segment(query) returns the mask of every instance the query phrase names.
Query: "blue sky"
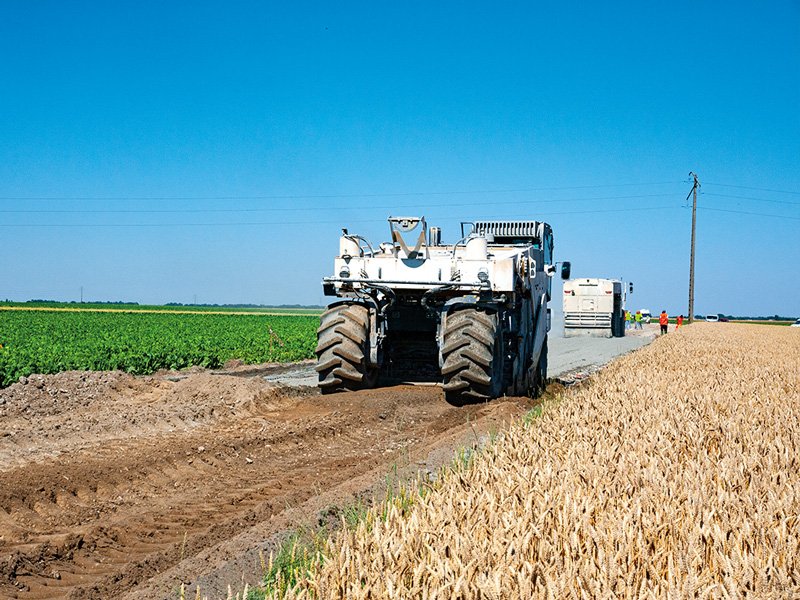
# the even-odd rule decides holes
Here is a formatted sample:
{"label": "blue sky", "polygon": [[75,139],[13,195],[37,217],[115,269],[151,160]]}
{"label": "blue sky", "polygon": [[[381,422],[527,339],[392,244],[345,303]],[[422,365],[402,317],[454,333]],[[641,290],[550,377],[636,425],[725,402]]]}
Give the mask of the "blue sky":
{"label": "blue sky", "polygon": [[4,2],[0,3],[0,275],[0,298],[78,299],[82,285],[86,299],[275,304],[324,302],[319,279],[330,272],[341,226],[380,242],[387,237],[388,214],[422,214],[443,227],[445,241],[456,241],[460,221],[491,217],[547,220],[555,229],[557,258],[572,260],[574,275],[619,277],[636,282],[632,306],[686,312],[691,211],[686,208],[689,170],[699,173],[696,312],[799,315],[800,306],[800,2],[671,3],[621,3],[349,2],[345,3],[185,2]]}

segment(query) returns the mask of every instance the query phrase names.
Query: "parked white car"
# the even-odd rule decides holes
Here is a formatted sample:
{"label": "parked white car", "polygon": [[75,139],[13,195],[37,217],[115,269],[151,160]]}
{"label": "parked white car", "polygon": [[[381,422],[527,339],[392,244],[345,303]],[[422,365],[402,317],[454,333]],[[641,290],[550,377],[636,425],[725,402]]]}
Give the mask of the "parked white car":
{"label": "parked white car", "polygon": [[652,317],[651,312],[647,309],[641,309],[640,312],[642,316],[642,322],[649,324],[651,321]]}
{"label": "parked white car", "polygon": [[794,323],[789,326],[793,327],[800,327],[800,318],[798,318]]}
{"label": "parked white car", "polygon": [[706,322],[717,322],[720,320],[718,315],[708,315],[704,318]]}

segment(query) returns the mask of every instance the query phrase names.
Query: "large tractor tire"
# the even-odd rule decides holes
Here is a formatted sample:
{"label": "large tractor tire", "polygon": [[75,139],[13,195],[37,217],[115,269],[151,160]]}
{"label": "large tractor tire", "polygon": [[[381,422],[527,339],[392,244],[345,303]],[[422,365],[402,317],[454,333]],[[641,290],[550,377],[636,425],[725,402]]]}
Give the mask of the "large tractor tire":
{"label": "large tractor tire", "polygon": [[318,344],[316,349],[317,361],[316,371],[319,375],[318,385],[322,393],[331,393],[339,391],[364,389],[374,387],[377,380],[378,370],[367,365],[366,357],[369,332],[369,312],[365,306],[358,304],[340,304],[326,310],[321,317],[321,323],[317,332]]}
{"label": "large tractor tire", "polygon": [[448,402],[455,405],[462,405],[470,402],[483,401],[500,396],[504,390],[504,351],[496,314],[491,314],[472,308],[466,308],[448,315],[445,326],[442,350],[443,361],[442,372],[445,397]]}

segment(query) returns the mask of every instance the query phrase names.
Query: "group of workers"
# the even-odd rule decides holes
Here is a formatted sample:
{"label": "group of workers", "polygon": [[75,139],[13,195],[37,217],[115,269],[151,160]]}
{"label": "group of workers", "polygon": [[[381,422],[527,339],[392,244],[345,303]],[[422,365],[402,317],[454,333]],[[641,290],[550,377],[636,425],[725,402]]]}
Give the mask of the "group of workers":
{"label": "group of workers", "polygon": [[[636,329],[642,329],[642,314],[640,310],[637,310],[635,314],[625,310],[625,324],[626,329],[631,329],[632,327]],[[669,317],[666,311],[662,310],[659,317],[660,330],[662,335],[668,332]],[[676,318],[676,330],[683,324],[684,316],[681,315]]]}
{"label": "group of workers", "polygon": [[643,317],[640,310],[634,314],[626,310],[625,313],[625,329],[631,329],[632,327],[636,329],[642,329],[642,321]]}

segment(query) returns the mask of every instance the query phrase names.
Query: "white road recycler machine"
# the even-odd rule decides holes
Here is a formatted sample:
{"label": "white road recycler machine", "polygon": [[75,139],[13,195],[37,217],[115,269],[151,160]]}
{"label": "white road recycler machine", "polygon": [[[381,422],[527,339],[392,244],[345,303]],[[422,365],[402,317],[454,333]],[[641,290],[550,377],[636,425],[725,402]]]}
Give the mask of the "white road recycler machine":
{"label": "white road recycler machine", "polygon": [[[549,224],[535,221],[478,221],[471,224],[471,232],[454,244],[442,244],[440,228],[428,228],[424,217],[389,217],[391,240],[374,247],[363,237],[343,231],[332,277],[323,278],[324,294],[338,297],[321,316],[316,353],[320,388],[323,393],[370,388],[380,383],[440,381],[448,401],[457,404],[509,395],[538,395],[545,385],[547,370],[547,340],[550,323],[551,278],[557,270],[553,255],[553,234]],[[569,278],[570,264],[563,262],[560,276]]]}

